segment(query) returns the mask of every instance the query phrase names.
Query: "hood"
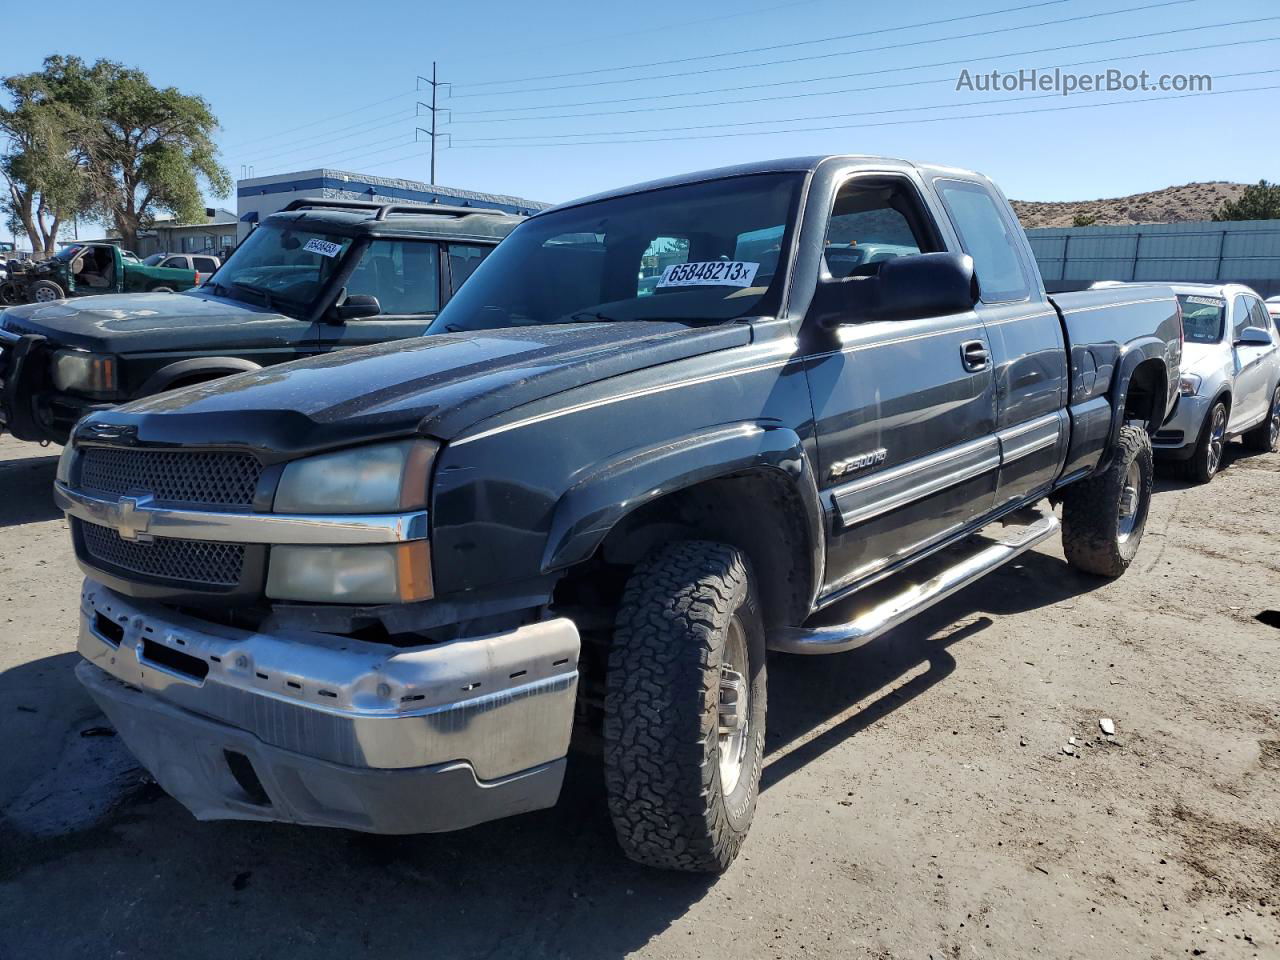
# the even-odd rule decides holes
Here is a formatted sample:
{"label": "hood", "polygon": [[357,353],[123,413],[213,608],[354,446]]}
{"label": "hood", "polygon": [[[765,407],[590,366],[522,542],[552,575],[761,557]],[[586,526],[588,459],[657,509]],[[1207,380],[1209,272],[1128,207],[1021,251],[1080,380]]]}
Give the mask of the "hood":
{"label": "hood", "polygon": [[139,442],[247,446],[260,450],[266,459],[281,459],[311,451],[416,432],[448,441],[482,420],[565,390],[652,366],[751,342],[751,325],[739,322],[695,329],[679,323],[646,321],[547,325],[440,335],[346,350],[246,373],[141,400],[91,418],[88,431],[108,425],[108,433],[134,435]]}
{"label": "hood", "polygon": [[5,309],[2,326],[13,332],[43,335],[58,345],[108,353],[119,353],[198,349],[220,341],[220,334],[233,328],[236,346],[260,346],[281,340],[280,325],[300,323],[273,310],[197,291],[182,293],[136,293],[82,297],[42,304],[31,304]]}
{"label": "hood", "polygon": [[1223,342],[1210,344],[1188,341],[1184,342],[1180,369],[1182,374],[1193,374],[1204,377],[1231,361],[1231,351]]}

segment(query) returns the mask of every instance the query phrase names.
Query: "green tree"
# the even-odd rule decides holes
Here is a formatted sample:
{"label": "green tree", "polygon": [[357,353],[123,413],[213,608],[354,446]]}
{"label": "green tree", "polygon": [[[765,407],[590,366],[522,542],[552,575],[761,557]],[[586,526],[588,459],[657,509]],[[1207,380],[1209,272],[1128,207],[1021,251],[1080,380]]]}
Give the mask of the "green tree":
{"label": "green tree", "polygon": [[1078,214],[1073,217],[1072,227],[1085,227],[1095,225],[1097,221],[1097,216],[1090,214]]}
{"label": "green tree", "polygon": [[89,205],[83,156],[76,147],[82,119],[70,105],[62,101],[42,73],[6,77],[0,83],[12,106],[0,106],[0,134],[5,142],[0,157],[0,173],[8,190],[0,199],[0,211],[9,224],[19,224],[26,232],[36,256],[50,256],[55,252],[59,228],[66,219],[84,212]]}
{"label": "green tree", "polygon": [[1214,216],[1214,221],[1231,221],[1280,219],[1280,184],[1271,184],[1264,179],[1253,185],[1246,187],[1237,201],[1225,201]]}
{"label": "green tree", "polygon": [[136,247],[138,232],[153,224],[156,213],[167,212],[183,220],[198,220],[205,210],[198,179],[203,178],[215,196],[227,196],[232,178],[218,162],[212,136],[218,123],[204,98],[183,93],[172,87],[156,88],[144,72],[106,59],[89,64],[78,57],[50,56],[35,77],[69,119],[67,142],[83,181],[83,194],[89,213],[113,225],[127,247]]}

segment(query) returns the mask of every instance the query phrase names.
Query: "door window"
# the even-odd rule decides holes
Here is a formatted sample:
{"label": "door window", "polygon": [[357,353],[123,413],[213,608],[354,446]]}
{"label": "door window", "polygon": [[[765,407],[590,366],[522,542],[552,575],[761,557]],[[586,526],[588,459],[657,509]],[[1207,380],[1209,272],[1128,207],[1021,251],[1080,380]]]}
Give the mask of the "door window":
{"label": "door window", "polygon": [[872,272],[875,264],[901,256],[915,254],[936,248],[927,238],[927,231],[913,192],[901,181],[876,178],[855,178],[841,188],[834,204],[828,227],[824,254],[827,270],[834,279],[842,279],[856,272]]}
{"label": "door window", "polygon": [[452,289],[455,293],[475,270],[493,248],[486,245],[473,245],[450,243],[448,247],[448,254]]}
{"label": "door window", "polygon": [[1233,312],[1232,339],[1233,344],[1240,340],[1244,331],[1250,324],[1250,299],[1241,295],[1235,298]]}
{"label": "door window", "polygon": [[1264,304],[1259,299],[1249,297],[1249,326],[1257,327],[1269,333],[1271,332],[1271,326],[1270,317]]}
{"label": "door window", "polygon": [[347,280],[346,295],[370,295],[377,298],[384,315],[411,315],[436,313],[440,306],[439,283],[439,256],[437,244],[432,242],[392,240],[374,240],[366,249],[357,267]]}
{"label": "door window", "polygon": [[954,180],[937,180],[937,186],[960,238],[964,250],[973,258],[982,300],[989,303],[1022,300],[1030,295],[1030,286],[1020,253],[1021,239],[988,190],[978,183]]}
{"label": "door window", "polygon": [[187,261],[185,257],[171,257],[161,265],[166,268],[188,269]]}

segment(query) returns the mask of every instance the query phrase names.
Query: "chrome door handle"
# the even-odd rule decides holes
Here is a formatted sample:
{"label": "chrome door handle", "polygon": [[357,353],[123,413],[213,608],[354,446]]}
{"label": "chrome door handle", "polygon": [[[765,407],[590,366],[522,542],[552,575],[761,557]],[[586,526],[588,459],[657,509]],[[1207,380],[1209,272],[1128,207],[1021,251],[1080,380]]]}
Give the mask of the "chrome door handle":
{"label": "chrome door handle", "polygon": [[989,368],[991,361],[990,353],[984,341],[977,340],[961,343],[962,362],[965,369],[970,372],[976,372]]}

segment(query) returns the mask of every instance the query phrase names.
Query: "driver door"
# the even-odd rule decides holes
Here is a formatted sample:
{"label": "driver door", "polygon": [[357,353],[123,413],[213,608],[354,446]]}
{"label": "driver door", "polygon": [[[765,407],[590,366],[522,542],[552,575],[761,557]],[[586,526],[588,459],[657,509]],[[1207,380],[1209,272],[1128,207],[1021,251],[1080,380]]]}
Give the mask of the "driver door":
{"label": "driver door", "polygon": [[365,246],[359,262],[346,281],[345,296],[372,296],[377,298],[382,311],[376,316],[339,322],[330,315],[322,316],[318,324],[319,350],[323,352],[420,336],[440,310],[444,263],[438,242],[395,239],[374,239]]}
{"label": "driver door", "polygon": [[1242,344],[1238,342],[1245,329],[1252,326],[1269,329],[1266,311],[1260,300],[1248,295],[1240,295],[1235,298],[1232,311],[1232,349],[1236,372],[1236,380],[1228,432],[1236,432],[1257,422],[1268,408],[1270,399],[1270,366],[1264,362],[1276,349],[1274,344],[1267,346]]}

